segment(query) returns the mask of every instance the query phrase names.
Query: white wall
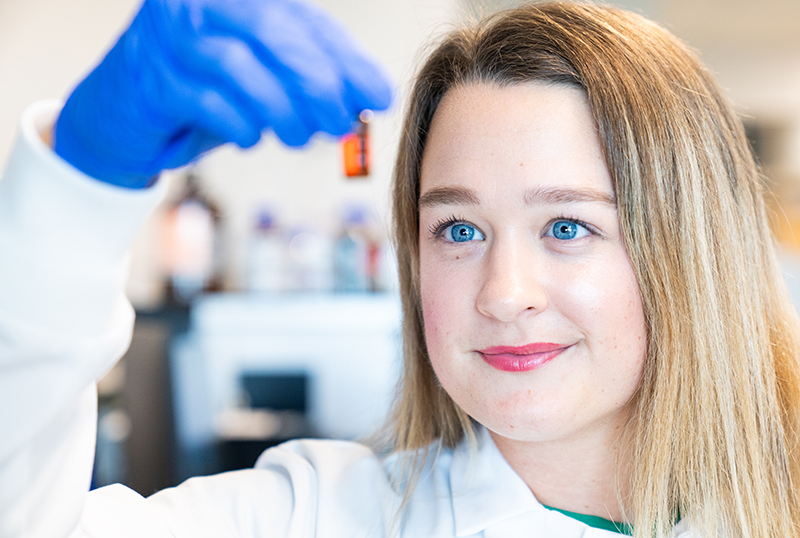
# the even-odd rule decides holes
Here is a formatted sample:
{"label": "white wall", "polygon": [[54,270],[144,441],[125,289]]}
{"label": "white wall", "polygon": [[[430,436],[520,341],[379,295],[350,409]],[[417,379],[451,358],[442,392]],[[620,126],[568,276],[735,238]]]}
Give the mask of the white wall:
{"label": "white wall", "polygon": [[0,161],[4,162],[13,142],[19,116],[26,106],[37,99],[64,97],[81,76],[95,64],[102,52],[110,46],[138,4],[138,0],[0,0],[0,156]]}

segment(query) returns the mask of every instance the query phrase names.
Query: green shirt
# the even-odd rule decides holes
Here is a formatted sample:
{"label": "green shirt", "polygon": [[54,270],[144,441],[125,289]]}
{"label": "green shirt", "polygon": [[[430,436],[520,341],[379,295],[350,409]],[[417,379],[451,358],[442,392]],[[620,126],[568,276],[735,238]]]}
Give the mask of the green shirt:
{"label": "green shirt", "polygon": [[633,527],[629,524],[617,522],[597,516],[581,514],[547,506],[544,507],[548,509],[559,512],[567,516],[582,522],[592,527],[619,533],[630,536],[633,534]]}

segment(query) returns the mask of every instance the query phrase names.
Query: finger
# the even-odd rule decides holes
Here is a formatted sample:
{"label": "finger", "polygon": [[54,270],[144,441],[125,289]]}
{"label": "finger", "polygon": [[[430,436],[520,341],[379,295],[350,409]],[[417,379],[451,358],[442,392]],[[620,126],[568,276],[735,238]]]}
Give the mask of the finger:
{"label": "finger", "polygon": [[176,34],[188,39],[191,33],[187,31],[187,19],[179,16],[171,27],[158,19],[166,14],[154,9],[140,12],[141,17],[137,17],[137,23],[145,27],[140,33],[149,38],[135,40],[128,45],[129,54],[138,56],[142,65],[138,74],[138,90],[135,94],[142,100],[144,110],[153,110],[171,120],[178,130],[194,125],[227,142],[232,141],[243,147],[252,146],[260,137],[260,126],[248,109],[223,85],[217,84],[212,78],[201,76],[180,53],[180,48],[175,46]]}
{"label": "finger", "polygon": [[316,5],[300,2],[294,2],[295,8],[311,28],[312,34],[323,49],[327,51],[339,71],[348,91],[348,100],[356,113],[364,109],[385,110],[391,105],[393,95],[392,86],[388,77],[377,61],[373,59],[342,24]]}
{"label": "finger", "polygon": [[271,127],[284,142],[290,145],[303,145],[319,127],[304,100],[292,96],[275,74],[260,61],[246,43],[230,37],[215,36],[199,38],[197,46],[193,48],[190,63],[203,77],[207,77],[238,101],[241,109],[249,111],[260,130]]}
{"label": "finger", "polygon": [[216,31],[228,32],[248,44],[261,63],[277,77],[298,109],[314,120],[314,129],[341,135],[349,129],[351,116],[345,101],[345,85],[328,53],[317,44],[305,21],[298,19],[289,2],[270,2],[256,5],[252,12],[209,10],[207,14],[208,25]]}
{"label": "finger", "polygon": [[196,126],[227,142],[233,142],[242,147],[250,147],[259,141],[264,124],[259,114],[255,112],[236,86],[197,68],[174,53],[174,49],[156,44],[146,44],[158,49],[150,52],[150,69],[145,72],[140,93],[149,100],[149,104],[180,127]]}
{"label": "finger", "polygon": [[257,118],[261,129],[272,127],[278,137],[286,144],[296,146],[305,144],[315,131],[320,130],[337,133],[345,133],[350,124],[343,111],[339,113],[345,120],[330,122],[330,114],[321,117],[319,107],[292,84],[282,80],[275,74],[285,70],[282,66],[268,66],[260,59],[243,39],[224,34],[226,30],[211,23],[221,17],[221,11],[208,9],[205,13],[208,17],[197,31],[192,28],[185,28],[180,32],[184,39],[176,39],[173,48],[184,67],[222,87],[239,102],[241,109],[248,110]]}
{"label": "finger", "polygon": [[161,170],[166,169],[173,169],[187,164],[194,161],[207,152],[227,142],[219,138],[208,132],[194,128],[188,128],[182,130],[177,133],[152,165],[153,169]]}
{"label": "finger", "polygon": [[242,147],[250,147],[260,139],[260,123],[254,120],[253,115],[239,104],[235,97],[226,92],[224,88],[217,87],[188,73],[183,73],[174,67],[165,68],[159,81],[164,87],[163,91],[149,92],[161,97],[157,105],[165,116],[173,118],[177,124],[185,127],[196,126],[211,133],[227,142],[233,142]]}

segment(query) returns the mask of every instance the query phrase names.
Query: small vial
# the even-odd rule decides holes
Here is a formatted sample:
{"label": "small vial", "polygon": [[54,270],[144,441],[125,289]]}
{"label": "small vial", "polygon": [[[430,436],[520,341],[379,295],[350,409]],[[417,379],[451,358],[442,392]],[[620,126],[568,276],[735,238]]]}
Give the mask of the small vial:
{"label": "small vial", "polygon": [[342,140],[344,171],[346,177],[351,178],[365,177],[369,175],[370,167],[369,131],[368,126],[373,116],[372,110],[363,110],[354,124],[353,132],[345,136]]}

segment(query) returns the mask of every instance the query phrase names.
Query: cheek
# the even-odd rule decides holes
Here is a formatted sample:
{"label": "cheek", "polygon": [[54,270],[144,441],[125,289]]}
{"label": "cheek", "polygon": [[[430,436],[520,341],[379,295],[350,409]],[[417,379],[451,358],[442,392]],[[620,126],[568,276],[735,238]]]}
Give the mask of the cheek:
{"label": "cheek", "polygon": [[637,283],[631,274],[625,286],[621,286],[610,299],[608,319],[612,320],[607,328],[605,337],[606,341],[605,346],[608,351],[610,359],[614,362],[614,370],[618,370],[621,392],[632,394],[640,384],[647,350],[647,331],[641,298]]}
{"label": "cheek", "polygon": [[437,280],[426,279],[421,271],[421,301],[424,330],[424,339],[429,359],[437,378],[442,385],[449,389],[448,375],[450,362],[448,358],[451,354],[451,331],[456,327],[448,326],[459,318],[450,311],[451,304],[444,295],[442,288]]}
{"label": "cheek", "polygon": [[434,356],[434,352],[438,347],[443,335],[447,333],[446,322],[455,318],[447,308],[452,304],[448,299],[444,280],[440,271],[434,270],[423,254],[420,261],[420,291],[426,343],[430,354]]}
{"label": "cheek", "polygon": [[620,277],[608,291],[605,299],[608,305],[606,309],[608,322],[607,332],[609,340],[614,342],[614,347],[625,353],[634,366],[642,364],[646,349],[646,325],[642,302],[638,284],[626,259],[625,271],[620,271]]}
{"label": "cheek", "polygon": [[639,287],[627,257],[616,262],[603,265],[595,270],[587,269],[580,271],[582,276],[573,275],[564,281],[562,286],[555,289],[560,298],[558,302],[564,306],[563,313],[567,316],[587,334],[589,343],[604,351],[609,360],[621,361],[634,368],[640,368],[646,352],[646,324]]}
{"label": "cheek", "polygon": [[459,340],[459,335],[469,323],[475,300],[470,298],[470,287],[475,274],[468,274],[449,264],[443,264],[433,256],[427,256],[421,251],[420,264],[420,291],[426,343],[431,360],[434,364],[446,356]]}

